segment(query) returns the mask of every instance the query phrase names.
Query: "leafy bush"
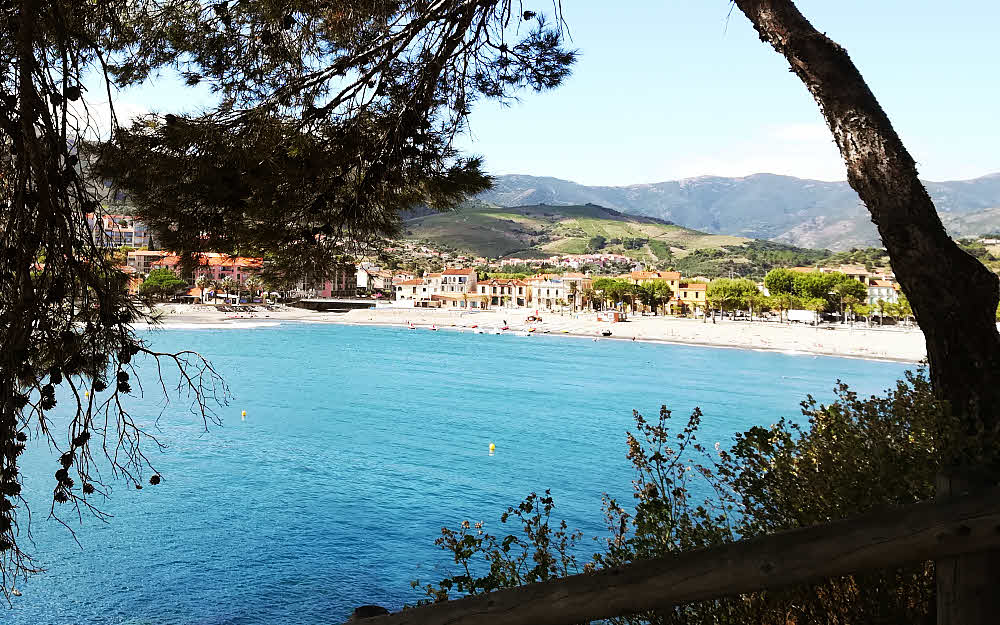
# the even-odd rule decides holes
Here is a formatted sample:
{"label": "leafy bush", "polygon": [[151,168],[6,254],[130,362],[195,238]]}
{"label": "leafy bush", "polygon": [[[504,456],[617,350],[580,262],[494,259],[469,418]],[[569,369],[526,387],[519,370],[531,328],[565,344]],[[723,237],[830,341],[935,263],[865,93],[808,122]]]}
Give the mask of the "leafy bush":
{"label": "leafy bush", "polygon": [[[454,560],[461,568],[461,572],[441,581],[438,587],[428,583],[422,587],[427,597],[436,602],[448,600],[452,591],[465,595],[473,595],[556,578],[579,572],[576,559],[571,552],[582,536],[581,532],[570,532],[564,519],[554,526],[550,523],[554,503],[549,490],[542,495],[530,493],[518,506],[509,508],[499,517],[502,524],[512,521],[520,525],[520,534],[512,534],[499,538],[486,532],[483,522],[471,523],[465,520],[456,531],[442,527],[442,535],[434,543],[454,555]],[[475,564],[484,561],[488,566],[485,572]],[[414,588],[421,585],[418,579],[410,584]]]}
{"label": "leafy bush", "polygon": [[152,270],[140,287],[140,293],[145,296],[154,297],[164,297],[172,295],[184,289],[188,284],[180,278],[170,269],[163,268]]}
{"label": "leafy bush", "polygon": [[604,248],[606,244],[606,238],[600,235],[596,235],[591,237],[587,243],[587,247],[586,248],[588,253],[596,252]]}
{"label": "leafy bush", "polygon": [[[925,372],[910,372],[884,395],[862,398],[838,381],[835,402],[823,406],[810,396],[802,404],[803,424],[782,420],[768,427],[754,427],[736,436],[730,449],[704,447],[697,438],[702,413],[696,408],[678,432],[671,428],[672,413],[664,406],[654,422],[635,412],[636,431],[627,433],[628,457],[635,469],[632,510],[605,495],[603,507],[609,533],[602,540],[602,550],[583,569],[592,570],[855,516],[879,508],[913,503],[933,498],[935,477],[944,456],[942,445],[951,445],[957,432],[945,406],[935,399]],[[816,583],[685,605],[663,611],[610,620],[618,624],[652,623],[659,625],[727,624],[802,625],[809,623],[932,623],[934,618],[934,565],[929,562],[907,567],[828,579]],[[464,572],[423,590],[436,601],[447,597],[450,590],[471,594],[543,580],[540,565],[549,578],[569,574],[576,566],[569,554],[578,534],[569,533],[563,523],[555,533],[547,529],[551,500],[547,493],[543,501],[533,494],[520,507],[509,509],[504,521],[516,510],[524,525],[523,536],[511,535],[499,540],[465,523],[458,532],[445,529],[437,544],[452,552]],[[483,575],[475,571],[486,563],[490,570]],[[528,569],[527,557],[538,565]]]}

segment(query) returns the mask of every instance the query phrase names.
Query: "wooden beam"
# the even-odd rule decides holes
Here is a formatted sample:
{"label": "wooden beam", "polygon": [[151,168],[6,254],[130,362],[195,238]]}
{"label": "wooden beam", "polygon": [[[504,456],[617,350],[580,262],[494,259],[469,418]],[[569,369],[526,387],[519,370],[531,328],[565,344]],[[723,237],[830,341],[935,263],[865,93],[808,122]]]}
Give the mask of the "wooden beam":
{"label": "wooden beam", "polygon": [[708,549],[694,551],[502,591],[419,607],[362,621],[368,625],[568,625],[710,599],[814,581],[828,577],[896,566],[1000,548],[1000,488],[944,502],[928,502],[869,514],[853,519],[788,531]]}

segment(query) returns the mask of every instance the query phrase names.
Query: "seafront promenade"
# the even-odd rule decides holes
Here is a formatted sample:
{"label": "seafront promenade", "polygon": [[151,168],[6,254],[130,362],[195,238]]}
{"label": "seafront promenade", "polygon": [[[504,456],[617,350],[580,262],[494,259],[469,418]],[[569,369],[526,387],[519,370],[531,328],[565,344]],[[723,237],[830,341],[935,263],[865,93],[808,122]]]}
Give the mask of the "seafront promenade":
{"label": "seafront promenade", "polygon": [[393,309],[355,310],[345,313],[325,313],[285,307],[235,319],[208,306],[163,305],[163,327],[191,327],[234,328],[285,322],[305,322],[405,326],[411,324],[420,332],[433,326],[441,330],[469,332],[506,327],[515,332],[533,329],[536,334],[598,338],[603,330],[611,329],[611,339],[664,342],[747,349],[761,349],[835,356],[916,362],[926,357],[924,338],[919,329],[898,327],[869,328],[862,324],[834,324],[815,326],[772,322],[720,320],[716,322],[659,316],[632,316],[628,322],[611,324],[597,320],[594,312],[541,312],[542,322],[529,322],[526,317],[533,312],[522,309],[494,309],[478,312],[426,309]]}

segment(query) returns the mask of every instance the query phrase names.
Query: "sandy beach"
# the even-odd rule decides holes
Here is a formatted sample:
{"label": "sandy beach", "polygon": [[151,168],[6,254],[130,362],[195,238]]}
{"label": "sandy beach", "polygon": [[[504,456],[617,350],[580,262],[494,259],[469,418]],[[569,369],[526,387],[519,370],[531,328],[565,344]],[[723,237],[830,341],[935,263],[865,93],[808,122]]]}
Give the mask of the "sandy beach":
{"label": "sandy beach", "polygon": [[610,324],[597,321],[595,313],[541,313],[542,323],[525,320],[532,311],[521,309],[499,309],[467,312],[431,309],[402,309],[354,310],[344,313],[317,312],[285,306],[236,319],[209,306],[171,304],[161,306],[163,328],[203,327],[208,328],[229,328],[271,326],[285,322],[301,322],[404,326],[411,323],[420,330],[433,326],[445,330],[473,332],[475,327],[489,329],[507,326],[513,331],[534,329],[539,334],[599,338],[602,330],[611,329],[611,340],[637,340],[747,349],[761,349],[835,356],[916,362],[926,358],[924,338],[919,329],[898,327],[868,328],[862,324],[834,324],[817,327],[800,324],[781,324],[774,322],[719,320],[715,322],[657,316],[632,316],[628,322]]}

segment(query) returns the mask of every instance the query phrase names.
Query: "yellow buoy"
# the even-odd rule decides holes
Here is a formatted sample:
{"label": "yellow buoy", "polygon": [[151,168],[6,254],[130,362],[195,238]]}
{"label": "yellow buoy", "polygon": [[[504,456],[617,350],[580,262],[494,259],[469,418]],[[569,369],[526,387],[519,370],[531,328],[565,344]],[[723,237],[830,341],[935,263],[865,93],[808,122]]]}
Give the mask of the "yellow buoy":
{"label": "yellow buoy", "polygon": [[85,398],[89,398],[89,391],[85,391]]}
{"label": "yellow buoy", "polygon": [[244,409],[241,414],[241,416],[245,417],[247,413],[246,412]]}
{"label": "yellow buoy", "polygon": [[491,453],[494,452],[496,447],[494,443],[492,441],[489,445],[489,450]]}

